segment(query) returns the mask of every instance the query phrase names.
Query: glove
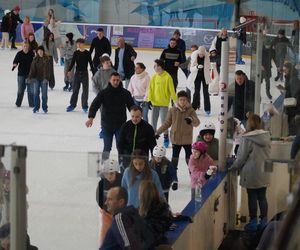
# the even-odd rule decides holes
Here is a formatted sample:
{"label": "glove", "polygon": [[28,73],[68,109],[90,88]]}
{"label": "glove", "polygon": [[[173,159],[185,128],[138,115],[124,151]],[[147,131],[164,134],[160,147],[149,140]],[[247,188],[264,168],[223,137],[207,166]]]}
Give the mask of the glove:
{"label": "glove", "polygon": [[189,126],[192,122],[192,118],[190,117],[188,117],[184,119]]}
{"label": "glove", "polygon": [[155,134],[155,139],[158,140],[160,136],[161,135]]}
{"label": "glove", "polygon": [[172,190],[176,191],[177,189],[178,191],[178,182],[173,182],[172,187],[171,186]]}
{"label": "glove", "polygon": [[206,173],[207,175],[211,176],[217,169],[217,167],[215,166],[209,166],[209,168]]}

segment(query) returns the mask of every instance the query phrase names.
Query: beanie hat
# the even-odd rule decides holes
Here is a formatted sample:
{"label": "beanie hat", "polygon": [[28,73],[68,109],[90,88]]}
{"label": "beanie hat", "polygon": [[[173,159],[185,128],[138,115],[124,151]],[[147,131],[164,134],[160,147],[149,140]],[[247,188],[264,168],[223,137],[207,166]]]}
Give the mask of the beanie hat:
{"label": "beanie hat", "polygon": [[15,11],[19,12],[21,10],[19,5],[16,5],[14,8]]}
{"label": "beanie hat", "polygon": [[246,22],[246,18],[242,16],[240,18],[240,22],[241,24]]}
{"label": "beanie hat", "polygon": [[4,12],[5,15],[9,13],[11,11],[8,9],[7,8]]}
{"label": "beanie hat", "polygon": [[66,36],[71,42],[73,40],[73,36],[74,36],[72,32],[68,33],[67,32]]}

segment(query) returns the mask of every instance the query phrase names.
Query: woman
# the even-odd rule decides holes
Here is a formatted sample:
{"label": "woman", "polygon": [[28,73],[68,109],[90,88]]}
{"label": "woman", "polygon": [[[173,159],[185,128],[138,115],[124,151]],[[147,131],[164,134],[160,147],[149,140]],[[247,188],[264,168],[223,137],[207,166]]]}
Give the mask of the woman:
{"label": "woman", "polygon": [[33,53],[36,54],[38,46],[38,44],[35,38],[35,37],[34,33],[29,33],[28,37],[29,51],[35,52]]}
{"label": "woman", "polygon": [[58,57],[57,50],[56,46],[54,42],[54,36],[52,32],[48,33],[45,39],[42,44],[43,48],[44,47],[46,55],[49,57],[49,63],[50,77],[49,86],[52,90],[54,88],[55,84],[54,69],[53,60],[53,58],[56,64],[58,63]]}
{"label": "woman", "polygon": [[156,241],[153,247],[158,245],[164,243],[165,238],[165,234],[169,229],[172,223],[172,215],[169,206],[164,199],[161,199],[155,184],[150,180],[142,180],[139,189],[139,197],[140,203],[139,212],[140,216],[144,218],[150,229],[153,233]]}
{"label": "woman", "polygon": [[[237,154],[237,159],[233,164],[229,171],[236,170],[240,170],[240,185],[247,189],[248,199],[248,206],[250,217],[250,222],[245,226],[245,230],[250,231],[255,231],[263,229],[266,225],[268,221],[267,220],[268,205],[266,197],[266,190],[269,183],[269,174],[264,171],[264,166],[265,160],[270,158],[270,144],[271,144],[269,131],[265,131],[261,129],[262,125],[260,117],[257,114],[249,113],[246,128],[246,133],[242,135],[239,148]],[[260,224],[257,223],[257,201],[260,209]]]}
{"label": "woman", "polygon": [[37,50],[37,55],[33,60],[28,77],[28,81],[32,84],[34,84],[34,106],[33,113],[37,113],[39,111],[40,105],[40,90],[41,88],[42,96],[42,108],[45,114],[46,113],[48,112],[48,108],[47,104],[48,98],[47,94],[48,92],[48,84],[50,77],[49,64],[49,60],[47,56],[43,47],[44,46],[39,46]]}
{"label": "woman", "polygon": [[29,36],[30,33],[34,33],[34,29],[32,23],[31,25],[29,16],[27,16],[24,18],[24,22],[21,26],[21,34],[23,41],[28,40]]}

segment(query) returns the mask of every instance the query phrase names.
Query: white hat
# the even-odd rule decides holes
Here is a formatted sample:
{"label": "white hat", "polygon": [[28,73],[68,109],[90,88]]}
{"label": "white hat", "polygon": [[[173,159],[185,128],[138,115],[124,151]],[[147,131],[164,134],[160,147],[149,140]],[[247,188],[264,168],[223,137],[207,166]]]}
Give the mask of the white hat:
{"label": "white hat", "polygon": [[199,52],[199,54],[205,55],[206,53],[206,48],[203,46],[199,46],[198,50]]}
{"label": "white hat", "polygon": [[209,132],[210,133],[214,134],[216,129],[214,124],[210,121],[208,120],[206,121],[202,123],[201,123],[200,127],[200,131],[199,132],[202,137],[205,134]]}
{"label": "white hat", "polygon": [[246,22],[247,20],[245,17],[241,16],[240,18],[240,22],[241,24]]}
{"label": "white hat", "polygon": [[166,149],[162,146],[155,146],[153,150],[153,155],[154,157],[158,157],[160,158],[165,157],[166,153]]}
{"label": "white hat", "polygon": [[105,161],[104,162],[102,166],[101,173],[103,174],[115,172],[119,172],[120,168],[119,167],[118,161],[115,159],[109,159]]}
{"label": "white hat", "polygon": [[11,11],[8,9],[7,8],[4,12],[5,15],[9,13]]}

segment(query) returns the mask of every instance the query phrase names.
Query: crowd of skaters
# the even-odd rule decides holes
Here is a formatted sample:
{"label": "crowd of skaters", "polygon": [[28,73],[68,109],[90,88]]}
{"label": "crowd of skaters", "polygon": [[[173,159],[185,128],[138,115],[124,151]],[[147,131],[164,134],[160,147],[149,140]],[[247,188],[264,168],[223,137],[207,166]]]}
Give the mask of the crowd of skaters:
{"label": "crowd of skaters", "polygon": [[[85,47],[85,41],[82,37],[74,41],[72,33],[67,33],[64,42],[58,34],[59,21],[55,19],[53,10],[49,10],[48,16],[44,23],[44,38],[41,45],[37,44],[29,17],[22,28],[23,48],[17,53],[13,62],[13,70],[18,66],[18,90],[16,106],[20,108],[26,87],[29,106],[33,108],[33,114],[40,111],[40,91],[42,95],[42,110],[47,113],[48,88],[53,89],[55,85],[53,62],[58,63],[59,59],[64,68],[64,91],[72,91],[70,102],[66,109],[67,113],[74,111],[77,105],[79,91],[82,84],[81,106],[84,113],[88,113],[87,127],[91,127],[99,109],[101,114],[101,128],[99,135],[103,142],[101,179],[97,189],[97,199],[102,219],[102,226],[100,236],[100,249],[114,249],[118,246],[140,246],[135,249],[149,249],[164,242],[164,237],[174,218],[168,205],[169,189],[178,190],[178,179],[177,172],[179,155],[182,147],[185,152],[187,171],[191,179],[191,197],[195,198],[195,188],[200,185],[202,187],[217,170],[218,152],[218,140],[215,136],[216,126],[209,118],[211,114],[210,93],[213,67],[220,73],[221,42],[228,40],[227,30],[223,29],[217,34],[208,52],[204,46],[191,45],[191,57],[186,58],[186,47],[179,30],[175,31],[169,41],[168,47],[164,49],[160,57],[153,62],[155,72],[152,76],[147,73],[145,63],[137,61],[138,55],[132,46],[121,36],[118,40],[113,63],[111,57],[112,47],[102,28],[97,28],[97,35],[93,40],[89,51]],[[267,223],[267,215],[266,186],[268,182],[268,176],[252,176],[253,160],[246,159],[254,154],[247,149],[259,146],[265,148],[258,157],[260,162],[256,167],[261,168],[264,160],[269,157],[270,135],[261,129],[262,123],[259,117],[253,114],[254,108],[254,82],[250,80],[241,69],[235,72],[235,82],[229,86],[229,104],[233,110],[235,151],[238,160],[230,170],[241,169],[245,177],[241,185],[247,188],[249,200],[250,223],[246,225],[249,230],[255,231]],[[289,95],[299,94],[295,81],[299,80],[295,75],[295,69],[291,62],[285,62],[278,54],[270,53],[270,60],[274,60],[278,69],[277,81],[285,73],[286,88]],[[278,37],[269,44],[266,37],[263,50],[286,47],[291,46],[289,41],[282,39],[284,32],[279,30]],[[204,110],[208,120],[201,123],[195,111],[200,108],[200,96],[201,84],[203,89],[204,103]],[[186,90],[177,91],[179,68],[183,71],[186,77]],[[88,105],[89,83],[89,67],[92,74],[93,89],[96,95],[90,106]],[[272,99],[267,81],[270,77],[266,64],[263,60],[263,75],[267,85],[267,96]],[[111,157],[113,137],[115,136],[118,153],[118,160]],[[18,15],[19,9],[17,5],[10,13],[18,22],[23,23]],[[169,160],[165,152],[171,141],[172,147],[172,156]],[[196,141],[193,141],[193,132],[200,124],[200,131]],[[262,212],[259,224],[257,220],[257,199]],[[158,145],[157,140],[163,133],[163,145]],[[7,46],[7,41],[4,35],[2,46]],[[130,120],[127,121],[127,109],[130,113]],[[131,221],[139,221],[137,228]],[[298,114],[294,107],[294,119]],[[159,117],[162,125],[157,127]],[[152,110],[151,120],[147,115]],[[149,245],[140,247],[141,242]],[[237,64],[243,64],[238,57]],[[15,46],[12,39],[12,49]]]}

